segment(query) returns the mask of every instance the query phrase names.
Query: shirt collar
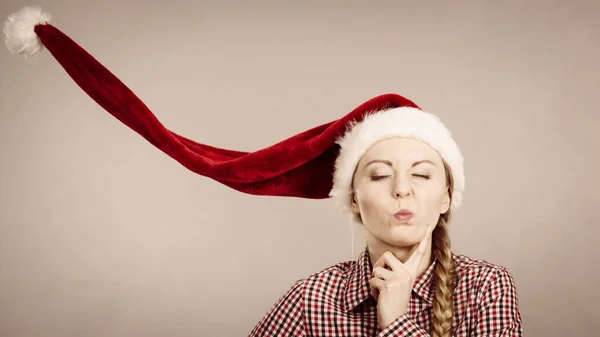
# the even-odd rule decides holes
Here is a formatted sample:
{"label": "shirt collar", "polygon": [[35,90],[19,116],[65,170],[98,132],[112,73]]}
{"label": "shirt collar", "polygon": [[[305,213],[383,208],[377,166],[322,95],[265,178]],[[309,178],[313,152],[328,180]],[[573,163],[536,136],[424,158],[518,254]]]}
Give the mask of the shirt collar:
{"label": "shirt collar", "polygon": [[371,296],[370,293],[369,281],[372,270],[372,264],[370,260],[370,256],[368,252],[368,248],[365,248],[361,253],[356,261],[349,270],[349,276],[346,283],[345,306],[345,311],[350,311],[352,310]]}
{"label": "shirt collar", "polygon": [[433,258],[433,261],[421,275],[417,279],[413,287],[413,291],[421,298],[430,305],[434,304],[433,303],[433,291],[431,286],[433,277],[434,269],[438,259]]}
{"label": "shirt collar", "polygon": [[[372,264],[367,247],[361,253],[356,261],[349,270],[349,275],[347,279],[345,298],[344,299],[345,311],[350,311],[366,300],[371,297],[370,290],[369,281],[372,271]],[[433,272],[436,263],[435,259],[422,274],[417,279],[413,287],[413,291],[421,298],[430,305],[433,303],[433,294],[431,287]]]}

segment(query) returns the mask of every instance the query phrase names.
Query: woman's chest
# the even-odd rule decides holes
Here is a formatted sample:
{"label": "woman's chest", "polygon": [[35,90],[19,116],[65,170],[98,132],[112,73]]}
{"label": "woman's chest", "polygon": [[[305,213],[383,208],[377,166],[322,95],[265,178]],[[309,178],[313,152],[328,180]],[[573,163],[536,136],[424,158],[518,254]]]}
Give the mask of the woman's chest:
{"label": "woman's chest", "polygon": [[[304,323],[306,336],[319,337],[339,336],[350,337],[364,337],[371,336],[376,337],[382,331],[378,327],[378,315],[375,301],[367,301],[350,311],[343,311],[339,307],[325,303],[305,310],[304,315]],[[425,302],[411,299],[408,310],[406,315],[423,330],[430,332],[437,320],[434,310],[434,306]],[[472,322],[472,314],[463,301],[462,305],[455,303],[455,308],[453,314],[452,329],[454,337],[466,337],[470,335]],[[441,318],[446,314],[441,311],[437,316]],[[405,336],[400,333],[393,336]]]}

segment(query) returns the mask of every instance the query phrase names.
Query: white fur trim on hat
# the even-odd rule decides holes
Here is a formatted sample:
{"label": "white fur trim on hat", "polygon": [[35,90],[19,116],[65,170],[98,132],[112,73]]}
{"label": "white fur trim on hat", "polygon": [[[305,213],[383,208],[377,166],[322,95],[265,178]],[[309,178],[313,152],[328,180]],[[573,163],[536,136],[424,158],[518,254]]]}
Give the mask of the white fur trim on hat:
{"label": "white fur trim on hat", "polygon": [[340,147],[340,152],[335,164],[333,187],[330,193],[336,205],[346,211],[351,211],[351,188],[355,169],[359,161],[367,150],[378,141],[388,138],[403,137],[408,137],[425,142],[439,153],[449,166],[454,180],[454,188],[451,209],[456,209],[460,206],[465,183],[463,157],[458,146],[452,137],[451,133],[436,115],[411,107],[401,107],[379,112],[369,113],[361,123],[352,123],[345,134],[336,142]]}

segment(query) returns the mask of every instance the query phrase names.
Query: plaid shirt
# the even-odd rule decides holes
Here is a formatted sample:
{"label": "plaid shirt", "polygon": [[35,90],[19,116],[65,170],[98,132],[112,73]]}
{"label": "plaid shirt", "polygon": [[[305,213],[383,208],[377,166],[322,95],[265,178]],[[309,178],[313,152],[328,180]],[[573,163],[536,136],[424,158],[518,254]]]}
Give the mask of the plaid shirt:
{"label": "plaid shirt", "polygon": [[[340,263],[295,282],[286,292],[270,309],[249,334],[250,337],[283,337],[287,336],[304,337],[312,336],[316,337],[337,336],[360,337],[373,336],[406,337],[410,336],[421,337],[430,336],[428,332],[432,330],[432,304],[434,299],[432,279],[435,260],[415,282],[407,313],[399,317],[383,330],[378,328],[376,306],[376,302],[369,292],[369,283],[372,267],[368,251],[365,247],[357,261],[349,261]],[[522,336],[522,322],[514,280],[506,268],[483,261],[469,258],[463,255],[453,254],[457,273],[458,281],[454,294],[454,305],[455,309],[452,330],[454,337],[479,336]]]}

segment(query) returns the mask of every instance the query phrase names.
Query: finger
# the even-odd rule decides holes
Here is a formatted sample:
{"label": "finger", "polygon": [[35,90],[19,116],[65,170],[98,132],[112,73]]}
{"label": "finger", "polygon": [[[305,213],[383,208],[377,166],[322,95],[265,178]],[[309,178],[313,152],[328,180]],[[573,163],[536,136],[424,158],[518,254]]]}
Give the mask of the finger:
{"label": "finger", "polygon": [[373,265],[373,270],[377,267],[385,267],[385,262],[384,255],[388,253],[387,250]]}
{"label": "finger", "polygon": [[372,280],[373,279],[369,280],[369,288],[370,294],[374,297],[376,297],[378,292],[378,290],[377,286],[375,286]]}
{"label": "finger", "polygon": [[404,265],[407,269],[413,272],[416,272],[420,263],[425,255],[428,245],[431,240],[431,235],[435,227],[429,224],[424,238],[419,244],[416,249],[411,256]]}
{"label": "finger", "polygon": [[385,266],[389,266],[389,270],[395,271],[398,271],[403,269],[402,263],[397,259],[393,253],[386,251],[375,264],[373,268],[373,270],[377,267],[381,267],[385,268]]}
{"label": "finger", "polygon": [[385,283],[386,282],[382,280],[377,278],[372,278],[369,280],[370,286],[370,291],[374,298],[377,299],[379,294],[384,287]]}
{"label": "finger", "polygon": [[379,295],[379,291],[375,290],[376,291],[371,292],[371,294],[377,303]]}
{"label": "finger", "polygon": [[395,280],[397,277],[393,270],[391,271],[382,267],[377,267],[373,269],[373,276],[380,279],[385,280]]}
{"label": "finger", "polygon": [[416,249],[408,260],[405,265],[410,271],[416,272],[417,269],[422,260],[425,255],[426,251],[431,240],[432,233],[435,227],[435,226],[429,224],[426,233],[423,239],[419,244]]}

